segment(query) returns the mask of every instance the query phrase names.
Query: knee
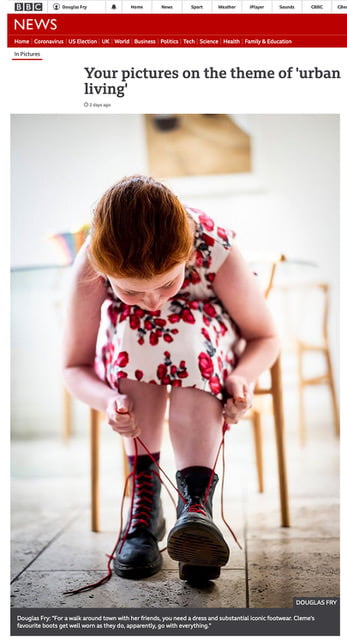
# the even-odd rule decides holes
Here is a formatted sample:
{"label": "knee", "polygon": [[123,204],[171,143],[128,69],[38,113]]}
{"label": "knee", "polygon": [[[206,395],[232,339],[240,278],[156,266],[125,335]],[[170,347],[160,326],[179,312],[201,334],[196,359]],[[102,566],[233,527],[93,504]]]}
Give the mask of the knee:
{"label": "knee", "polygon": [[186,389],[174,389],[171,394],[169,420],[171,429],[183,432],[196,429],[206,424],[220,424],[222,417],[222,404],[218,399],[207,392],[195,389]]}
{"label": "knee", "polygon": [[184,435],[184,433],[193,431],[191,430],[198,425],[198,420],[196,416],[193,416],[192,412],[187,411],[182,409],[178,407],[172,408],[170,404],[169,421],[170,431]]}
{"label": "knee", "polygon": [[135,398],[142,398],[145,400],[154,402],[159,401],[167,401],[168,396],[167,387],[163,385],[153,384],[138,381],[125,378],[121,378],[118,382],[118,387],[121,394],[125,394]]}

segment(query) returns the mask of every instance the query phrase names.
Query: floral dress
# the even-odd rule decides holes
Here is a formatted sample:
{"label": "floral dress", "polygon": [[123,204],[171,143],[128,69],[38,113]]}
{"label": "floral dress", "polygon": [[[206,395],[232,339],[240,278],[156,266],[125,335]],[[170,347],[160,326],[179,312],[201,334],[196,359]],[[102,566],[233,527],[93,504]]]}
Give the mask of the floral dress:
{"label": "floral dress", "polygon": [[153,384],[170,385],[174,387],[193,387],[210,393],[223,400],[223,382],[236,365],[237,346],[240,339],[237,327],[213,291],[213,281],[217,272],[227,257],[235,234],[219,226],[203,212],[187,207],[187,213],[195,220],[194,257],[187,267],[183,284],[179,292],[168,301],[161,310],[150,312],[135,305],[125,304],[116,297],[107,279],[106,283],[108,296],[102,306],[100,327],[97,346],[96,371],[112,388],[117,389],[118,379],[125,378]]}

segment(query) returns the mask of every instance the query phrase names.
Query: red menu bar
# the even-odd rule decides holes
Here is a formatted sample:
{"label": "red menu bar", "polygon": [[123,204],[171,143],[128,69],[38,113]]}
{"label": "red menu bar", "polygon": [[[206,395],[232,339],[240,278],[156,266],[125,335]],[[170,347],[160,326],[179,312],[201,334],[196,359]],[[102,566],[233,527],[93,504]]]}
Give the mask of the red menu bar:
{"label": "red menu bar", "polygon": [[157,14],[133,15],[74,14],[46,15],[8,14],[8,47],[190,47],[347,47],[347,16],[331,14],[327,15],[318,14],[284,15],[275,14],[257,15],[185,15],[183,20],[181,15],[172,15],[168,18]]}

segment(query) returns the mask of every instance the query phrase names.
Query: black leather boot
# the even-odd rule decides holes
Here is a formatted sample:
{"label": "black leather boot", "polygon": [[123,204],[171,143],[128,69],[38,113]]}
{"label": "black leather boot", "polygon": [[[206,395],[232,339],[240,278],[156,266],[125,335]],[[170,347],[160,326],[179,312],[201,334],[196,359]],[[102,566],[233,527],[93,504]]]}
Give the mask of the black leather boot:
{"label": "black leather boot", "polygon": [[185,503],[180,496],[177,508],[177,522],[168,535],[167,549],[170,557],[179,562],[179,572],[180,578],[197,585],[219,577],[220,573],[220,567],[227,563],[229,556],[229,549],[222,534],[214,523],[212,517],[212,498],[219,477],[215,473],[206,500],[206,494],[211,474],[211,470],[205,467],[195,466],[177,472],[176,477],[178,489],[185,499]]}
{"label": "black leather boot", "polygon": [[116,551],[114,562],[115,573],[120,577],[132,579],[141,579],[152,575],[158,572],[162,565],[162,555],[158,548],[158,541],[165,536],[165,521],[163,517],[160,495],[161,483],[157,473],[157,466],[152,462],[143,464],[140,456],[135,476],[135,489],[132,514],[129,514],[128,522],[131,518],[131,524],[127,534],[128,524],[124,529]]}

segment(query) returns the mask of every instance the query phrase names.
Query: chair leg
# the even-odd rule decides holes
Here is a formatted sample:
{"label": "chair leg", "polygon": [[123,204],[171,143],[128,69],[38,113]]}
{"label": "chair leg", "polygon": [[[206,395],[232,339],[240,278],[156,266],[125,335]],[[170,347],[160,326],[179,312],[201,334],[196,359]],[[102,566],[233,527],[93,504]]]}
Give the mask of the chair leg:
{"label": "chair leg", "polygon": [[251,419],[252,423],[254,440],[256,461],[257,472],[258,486],[258,491],[263,494],[264,490],[263,462],[262,440],[261,423],[261,415],[259,411],[255,409],[252,410]]}
{"label": "chair leg", "polygon": [[281,514],[281,525],[284,527],[290,527],[290,520],[288,498],[288,491],[285,450],[284,433],[284,418],[283,411],[282,388],[281,374],[280,357],[278,358],[270,370],[273,405],[277,455],[280,494]]}
{"label": "chair leg", "polygon": [[328,348],[324,351],[325,353],[327,368],[328,382],[330,390],[332,402],[334,420],[335,432],[336,436],[339,437],[340,431],[339,415],[339,411],[336,393],[333,375],[333,371],[329,349]]}
{"label": "chair leg", "polygon": [[305,447],[306,441],[306,424],[305,420],[304,397],[304,389],[303,366],[303,351],[299,343],[297,346],[298,372],[298,387],[299,409],[299,440],[301,445]]}
{"label": "chair leg", "polygon": [[[124,441],[122,439],[122,451],[123,471],[123,480],[125,485],[125,483],[127,478],[129,474],[129,465],[127,456],[124,445]],[[130,483],[128,482],[125,495],[130,497]]]}
{"label": "chair leg", "polygon": [[90,442],[91,464],[91,530],[97,533],[100,529],[99,516],[99,443],[100,436],[99,413],[96,409],[90,409]]}
{"label": "chair leg", "polygon": [[63,438],[64,442],[68,441],[72,434],[72,399],[66,388],[64,386],[63,391]]}

